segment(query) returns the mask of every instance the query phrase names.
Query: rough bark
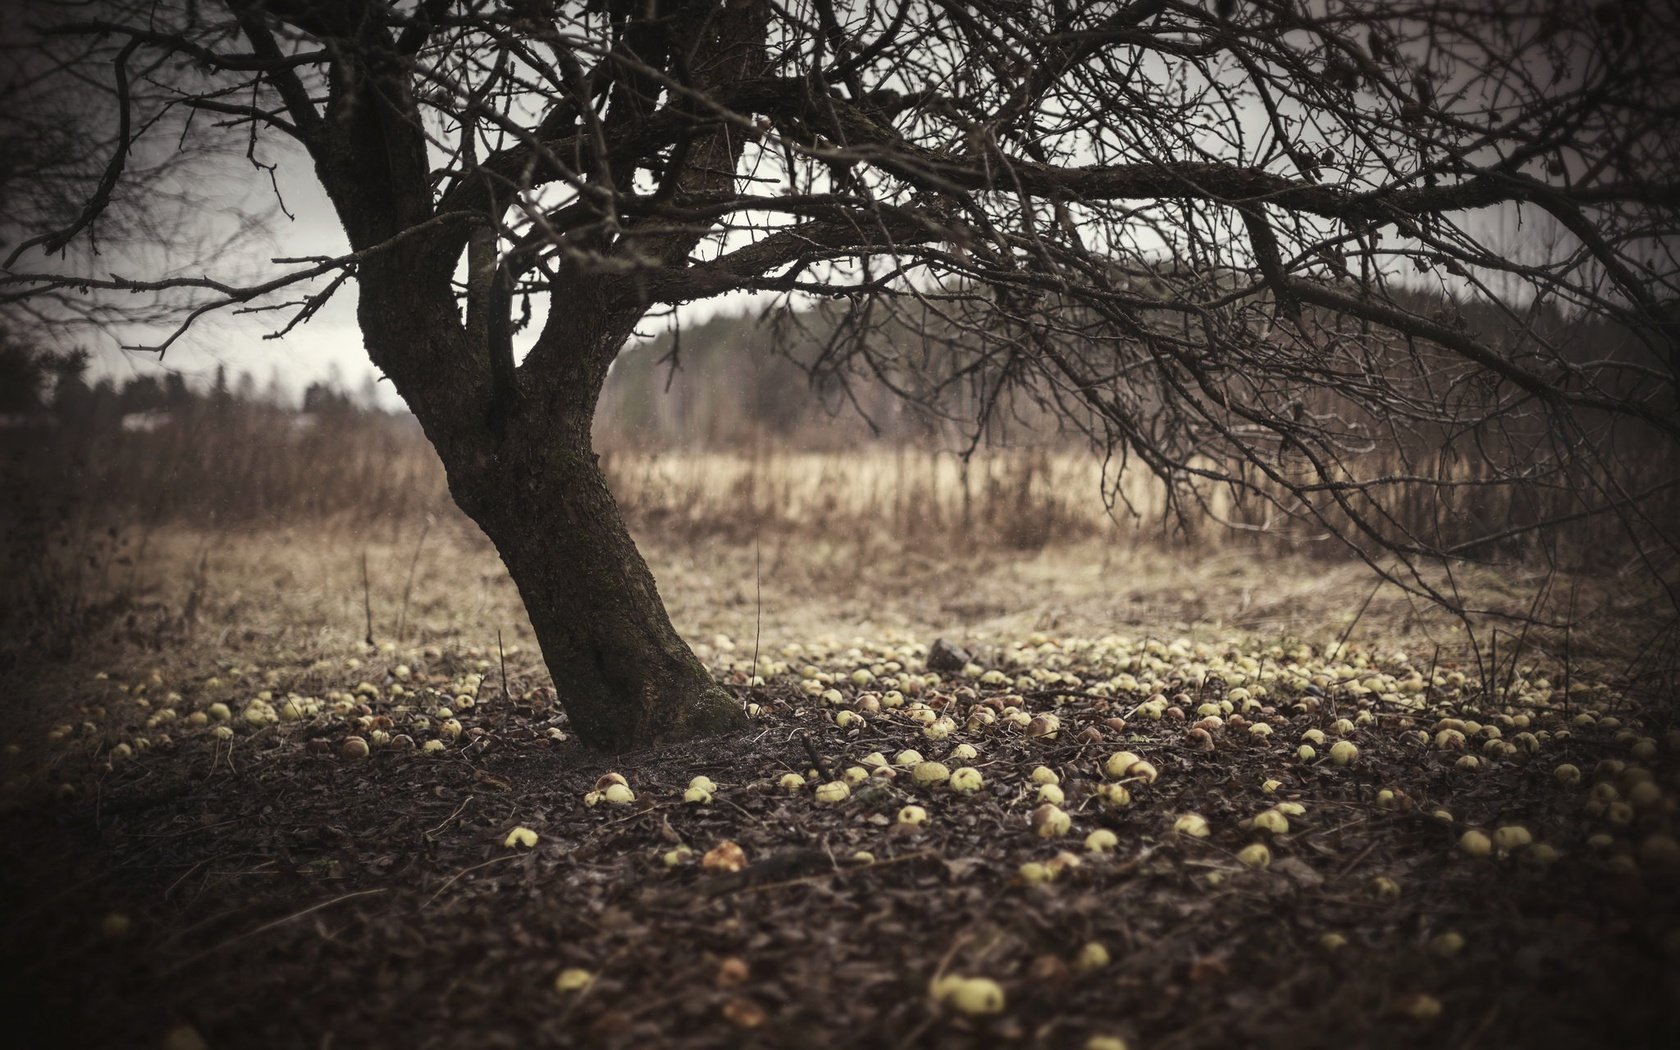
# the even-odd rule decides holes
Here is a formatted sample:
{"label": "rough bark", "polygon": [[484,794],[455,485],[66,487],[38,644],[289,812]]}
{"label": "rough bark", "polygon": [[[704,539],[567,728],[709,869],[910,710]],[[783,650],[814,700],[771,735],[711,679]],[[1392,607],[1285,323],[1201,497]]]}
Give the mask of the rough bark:
{"label": "rough bark", "polygon": [[672,626],[648,568],[630,536],[586,438],[558,434],[535,459],[525,453],[468,479],[451,478],[458,499],[495,545],[520,592],[560,700],[581,740],[593,747],[618,752],[720,733],[745,723],[741,705],[718,686]]}
{"label": "rough bark", "polygon": [[411,373],[400,366],[417,356],[470,362],[475,354],[424,351],[433,342],[455,343],[464,338],[448,297],[397,270],[374,266],[363,275],[361,322],[373,360],[393,362],[393,376],[444,462],[453,498],[493,542],[520,593],[561,703],[581,741],[600,750],[621,751],[713,735],[745,724],[741,705],[718,686],[671,624],[649,570],[631,537],[590,445],[590,427],[605,371],[630,326],[554,325],[548,335],[567,344],[556,356],[560,380],[541,394],[527,387],[515,397],[497,397],[488,365],[480,359],[441,385],[434,369]]}

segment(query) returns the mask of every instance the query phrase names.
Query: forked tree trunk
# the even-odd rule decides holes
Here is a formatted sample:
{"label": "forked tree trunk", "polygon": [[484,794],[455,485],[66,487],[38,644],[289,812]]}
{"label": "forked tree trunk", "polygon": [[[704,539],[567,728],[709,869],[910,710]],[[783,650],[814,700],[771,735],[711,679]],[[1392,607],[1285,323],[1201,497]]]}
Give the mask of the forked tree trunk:
{"label": "forked tree trunk", "polygon": [[[599,749],[622,750],[717,734],[744,724],[744,711],[712,679],[671,625],[650,573],[631,539],[590,448],[590,430],[597,401],[612,361],[648,307],[635,285],[606,267],[596,272],[559,252],[559,272],[550,275],[549,313],[523,364],[516,367],[510,328],[509,259],[497,257],[498,235],[461,221],[475,213],[503,235],[508,200],[496,201],[497,179],[483,179],[484,193],[458,185],[447,193],[458,206],[437,212],[427,144],[407,60],[397,60],[377,29],[365,33],[353,14],[345,24],[356,42],[332,68],[330,111],[311,154],[352,244],[357,249],[358,317],[370,359],[396,384],[445,464],[452,496],[494,542],[522,597],[561,702],[580,738]],[[772,6],[765,0],[717,3],[659,5],[658,29],[631,30],[632,47],[654,56],[680,46],[684,80],[701,93],[761,73]],[[684,193],[731,193],[747,139],[724,124],[683,139],[674,187]],[[637,229],[636,258],[683,262],[706,234],[687,227],[663,228]],[[614,89],[613,112],[662,91],[656,79],[636,76]],[[604,235],[579,232],[575,248],[625,256]],[[454,279],[465,252],[468,272],[465,316],[459,309]]]}
{"label": "forked tree trunk", "polygon": [[522,597],[559,698],[577,734],[589,746],[618,752],[720,733],[745,723],[741,704],[720,688],[672,626],[649,570],[629,534],[585,436],[568,438],[552,432],[546,449],[524,449],[450,482],[458,500],[494,543]]}
{"label": "forked tree trunk", "polygon": [[561,704],[582,742],[601,750],[621,751],[712,735],[746,724],[742,705],[719,687],[675,630],[597,464],[589,439],[593,416],[608,367],[635,324],[633,315],[609,325],[609,313],[572,302],[572,326],[549,325],[554,341],[531,352],[555,354],[548,385],[531,384],[498,398],[493,371],[462,328],[450,285],[448,262],[393,253],[362,266],[359,317],[371,358],[393,378],[444,463],[451,495],[492,541],[520,592]]}

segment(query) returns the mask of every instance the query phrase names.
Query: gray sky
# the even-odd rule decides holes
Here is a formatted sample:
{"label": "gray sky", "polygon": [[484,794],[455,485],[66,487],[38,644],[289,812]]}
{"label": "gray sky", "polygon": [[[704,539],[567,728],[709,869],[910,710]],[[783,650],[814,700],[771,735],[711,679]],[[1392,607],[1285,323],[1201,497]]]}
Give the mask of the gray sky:
{"label": "gray sky", "polygon": [[[181,373],[189,379],[209,383],[219,365],[231,375],[249,371],[263,388],[274,378],[294,398],[311,382],[332,379],[352,391],[379,374],[366,357],[356,318],[356,289],[352,281],[309,321],[280,338],[264,338],[284,326],[290,312],[243,315],[224,310],[206,317],[163,355],[119,348],[118,341],[105,336],[95,347],[95,373],[122,377],[164,369]],[[217,206],[229,214],[242,210],[269,210],[266,233],[246,240],[241,251],[212,260],[214,277],[281,271],[272,259],[348,252],[348,242],[326,197],[313,175],[306,158],[291,150],[279,162],[275,180],[291,219],[275,207],[275,190],[266,173],[247,166],[229,172],[228,184],[205,209],[206,221],[213,225]],[[389,383],[381,383],[382,402],[391,409],[402,404]]]}
{"label": "gray sky", "polygon": [[[366,357],[356,315],[356,286],[351,280],[311,320],[279,338],[267,338],[290,320],[290,312],[241,314],[225,309],[202,319],[163,355],[122,348],[124,342],[147,343],[163,338],[161,327],[118,334],[82,330],[64,333],[63,340],[94,351],[93,378],[109,376],[120,382],[133,375],[177,371],[191,382],[210,384],[218,366],[225,367],[230,378],[248,371],[264,389],[274,380],[295,400],[311,382],[330,380],[353,392],[380,374]],[[312,173],[307,158],[294,151],[280,158],[273,185],[266,174],[238,160],[208,195],[200,179],[194,190],[206,198],[197,220],[212,228],[238,212],[267,213],[263,233],[243,239],[237,251],[220,255],[206,265],[211,275],[227,279],[269,277],[290,267],[274,264],[273,259],[345,254],[350,248],[331,204]],[[718,313],[740,312],[751,308],[749,296],[733,294],[683,308],[682,323],[697,322]],[[403,402],[388,382],[380,382],[381,404],[394,410]],[[646,320],[641,330],[649,335],[669,327],[668,318]],[[275,202],[276,184],[291,218],[280,211]],[[141,260],[133,260],[134,275],[141,275]]]}

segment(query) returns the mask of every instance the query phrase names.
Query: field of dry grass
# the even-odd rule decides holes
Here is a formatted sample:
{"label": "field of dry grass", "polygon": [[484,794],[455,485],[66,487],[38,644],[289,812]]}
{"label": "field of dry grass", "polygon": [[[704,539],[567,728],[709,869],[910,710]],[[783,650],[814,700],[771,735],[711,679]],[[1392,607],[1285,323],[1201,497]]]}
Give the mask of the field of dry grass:
{"label": "field of dry grass", "polygon": [[[1615,658],[1626,668],[1663,651],[1659,594],[1635,563],[1622,573],[1553,578],[1545,565],[1496,571],[1461,564],[1449,582],[1471,604],[1582,621],[1571,634],[1485,617],[1466,622],[1392,584],[1379,586],[1369,567],[1326,541],[1292,551],[1208,523],[1191,533],[1163,528],[1158,486],[1132,474],[1118,488],[1138,517],[1102,494],[1116,490],[1100,459],[1074,452],[991,450],[971,460],[913,449],[837,454],[764,451],[655,453],[620,450],[602,458],[679,629],[707,656],[717,638],[769,652],[791,642],[889,638],[926,643],[941,635],[983,646],[1032,631],[1205,639],[1299,640],[1388,647],[1487,668],[1527,658]],[[305,661],[353,652],[367,640],[400,650],[454,643],[493,649],[498,634],[541,677],[533,639],[513,584],[481,533],[452,506],[432,454],[403,430],[386,430],[358,455],[338,455],[331,434],[306,433],[263,458],[245,447],[259,435],[221,429],[221,450],[205,450],[182,433],[138,436],[156,447],[116,470],[106,449],[85,450],[87,488],[109,499],[67,499],[54,542],[11,551],[16,592],[7,612],[23,622],[10,636],[61,658],[30,673],[52,675],[98,666],[226,663],[242,647],[278,646]],[[220,456],[250,468],[213,480]]]}
{"label": "field of dry grass", "polygon": [[[703,647],[718,635],[771,649],[795,641],[864,637],[929,641],[940,635],[986,644],[1033,631],[1196,638],[1293,639],[1323,644],[1349,634],[1350,644],[1417,650],[1439,648],[1454,660],[1468,659],[1473,643],[1458,617],[1389,583],[1379,587],[1368,565],[1228,547],[1163,546],[1101,535],[1022,550],[969,540],[959,527],[921,533],[913,541],[768,527],[758,537],[696,528],[693,502],[679,500],[635,529],[678,629]],[[531,649],[534,640],[512,581],[481,533],[453,512],[403,523],[290,525],[271,529],[204,530],[171,523],[126,536],[111,564],[81,580],[87,605],[105,608],[106,627],[76,640],[78,662],[98,656],[168,661],[257,639],[310,644],[349,653],[371,634],[378,644],[406,649],[449,641],[492,646],[499,631],[507,644]],[[1577,652],[1635,655],[1639,632],[1626,621],[1640,593],[1581,581],[1579,609],[1591,615],[1577,642]],[[1547,580],[1543,567],[1527,573],[1461,570],[1455,582],[1474,600],[1522,611]],[[1535,627],[1526,640],[1537,654],[1558,644],[1559,632]],[[1475,620],[1484,647],[1500,621]]]}
{"label": "field of dry grass", "polygon": [[[1574,661],[1579,675],[1621,677],[1642,667],[1660,685],[1665,621],[1651,614],[1653,593],[1622,579],[1551,578],[1543,565],[1526,572],[1460,566],[1451,583],[1476,604],[1558,617],[1572,603],[1580,623],[1570,631],[1479,617],[1469,622],[1375,577],[1366,564],[1213,543],[1166,543],[1118,524],[1087,500],[1061,520],[1080,524],[1026,549],[963,526],[950,475],[913,473],[933,461],[805,457],[763,461],[708,455],[646,457],[619,483],[638,538],[676,625],[706,661],[724,669],[754,653],[777,654],[792,646],[925,645],[942,636],[979,651],[994,651],[1031,634],[1168,640],[1245,647],[1297,644],[1396,653],[1498,679],[1522,666]],[[90,675],[201,679],[242,664],[275,669],[367,657],[418,660],[445,649],[505,658],[510,674],[527,687],[546,682],[540,655],[513,582],[483,535],[450,506],[407,519],[385,516],[209,529],[172,521],[108,533],[88,530],[89,564],[74,577],[79,614],[57,660],[12,653],[23,696],[49,702],[19,705],[16,714],[40,733],[61,716],[52,698],[80,693]],[[901,505],[929,508],[920,525],[899,533],[890,526]],[[1093,476],[1071,477],[1033,497],[1053,502]],[[747,499],[764,525],[744,529],[737,501]],[[903,484],[908,475],[924,486],[905,496],[882,480]],[[100,731],[115,740],[136,726],[113,723]],[[1051,460],[1071,476],[1078,468]]]}
{"label": "field of dry grass", "polygon": [[[1471,640],[1462,622],[1390,586],[1372,593],[1371,572],[1336,541],[1309,531],[1231,531],[1213,518],[1242,518],[1225,493],[1207,492],[1209,515],[1185,523],[1166,517],[1160,484],[1135,468],[1120,475],[1088,451],[984,448],[967,462],[950,453],[882,446],[844,454],[748,448],[732,452],[607,450],[602,464],[680,627],[694,635],[783,638],[890,629],[922,634],[1010,631],[1025,625],[1171,632],[1236,630],[1304,637],[1338,636],[1357,614],[1364,634],[1408,645],[1459,647]],[[411,427],[374,417],[319,421],[302,430],[284,413],[254,411],[192,418],[157,433],[68,435],[42,452],[8,456],[6,566],[14,583],[8,636],[48,650],[101,641],[95,625],[119,612],[175,621],[261,621],[364,639],[371,604],[376,638],[396,642],[461,630],[519,635],[528,630],[511,585],[480,534],[452,505],[435,456]],[[1648,564],[1592,545],[1592,571],[1553,579],[1545,562],[1493,571],[1467,562],[1429,582],[1472,603],[1524,614],[1538,589],[1550,620],[1572,613],[1611,648],[1637,653],[1640,616],[1661,628],[1660,591]],[[1485,617],[1475,622],[1483,646],[1512,625]],[[1524,644],[1558,641],[1541,630],[1524,636]]]}

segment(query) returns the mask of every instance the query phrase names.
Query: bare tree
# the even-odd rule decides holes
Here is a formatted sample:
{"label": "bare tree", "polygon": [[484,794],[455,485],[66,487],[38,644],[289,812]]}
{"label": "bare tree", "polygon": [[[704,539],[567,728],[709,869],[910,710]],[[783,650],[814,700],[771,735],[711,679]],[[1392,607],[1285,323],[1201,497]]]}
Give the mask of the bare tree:
{"label": "bare tree", "polygon": [[[103,169],[67,214],[38,223],[9,255],[0,293],[12,305],[159,291],[184,309],[170,342],[212,309],[289,306],[295,324],[352,281],[367,351],[410,405],[443,460],[453,496],[494,542],[521,591],[566,711],[587,743],[619,749],[727,730],[742,717],[674,631],[594,460],[589,427],[607,369],[641,318],[679,304],[741,291],[838,302],[819,367],[869,377],[931,404],[960,387],[980,424],[1024,398],[1053,409],[1122,459],[1143,464],[1187,507],[1219,485],[1317,523],[1361,550],[1398,553],[1402,583],[1428,590],[1417,564],[1459,548],[1391,513],[1395,499],[1448,498],[1470,485],[1546,486],[1579,497],[1572,513],[1617,515],[1646,551],[1673,552],[1673,528],[1648,510],[1675,480],[1631,469],[1676,453],[1677,156],[1675,14],[1661,3],[1518,0],[1482,5],[1422,0],[1135,0],[1125,3],[1072,0],[227,0],[66,3],[41,25],[42,81],[67,80],[104,99]],[[255,164],[311,165],[350,241],[347,255],[278,264],[262,281],[235,283],[205,274],[112,277],[89,256],[42,262],[96,231],[151,135],[186,143],[233,141]],[[1516,259],[1489,248],[1498,212],[1552,220],[1566,235]],[[1565,337],[1589,317],[1620,346],[1576,346]],[[1464,454],[1488,466],[1471,476],[1451,464]]]}

